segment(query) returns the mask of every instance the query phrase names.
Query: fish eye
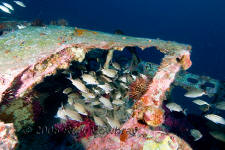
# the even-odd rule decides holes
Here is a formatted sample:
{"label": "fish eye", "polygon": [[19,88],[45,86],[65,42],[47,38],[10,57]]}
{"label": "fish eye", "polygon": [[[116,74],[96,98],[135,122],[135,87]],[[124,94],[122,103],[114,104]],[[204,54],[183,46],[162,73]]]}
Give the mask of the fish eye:
{"label": "fish eye", "polygon": [[176,58],[176,60],[178,63],[182,61],[181,60],[180,58]]}

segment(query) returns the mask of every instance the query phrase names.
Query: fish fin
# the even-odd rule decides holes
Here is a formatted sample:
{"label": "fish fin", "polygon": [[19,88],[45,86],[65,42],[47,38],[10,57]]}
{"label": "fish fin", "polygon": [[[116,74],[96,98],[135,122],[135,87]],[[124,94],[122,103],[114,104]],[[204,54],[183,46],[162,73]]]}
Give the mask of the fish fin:
{"label": "fish fin", "polygon": [[204,91],[204,95],[209,96],[209,94],[205,89]]}
{"label": "fish fin", "polygon": [[72,75],[70,72],[69,77],[66,78],[70,80],[73,79],[72,76]]}
{"label": "fish fin", "polygon": [[100,65],[98,70],[95,71],[98,72],[102,70],[103,68],[100,62],[99,66]]}
{"label": "fish fin", "polygon": [[188,109],[186,107],[183,111],[184,115],[187,116],[187,113]]}
{"label": "fish fin", "polygon": [[65,108],[63,104],[63,101],[61,104],[61,108],[65,114]]}
{"label": "fish fin", "polygon": [[111,66],[113,64],[112,59],[111,59],[109,63]]}
{"label": "fish fin", "polygon": [[118,74],[112,79],[112,83],[116,83],[115,82],[118,78]]}
{"label": "fish fin", "polygon": [[64,110],[63,102],[61,102],[61,106]]}
{"label": "fish fin", "polygon": [[208,96],[209,94],[206,89],[203,89],[204,94],[202,94]]}

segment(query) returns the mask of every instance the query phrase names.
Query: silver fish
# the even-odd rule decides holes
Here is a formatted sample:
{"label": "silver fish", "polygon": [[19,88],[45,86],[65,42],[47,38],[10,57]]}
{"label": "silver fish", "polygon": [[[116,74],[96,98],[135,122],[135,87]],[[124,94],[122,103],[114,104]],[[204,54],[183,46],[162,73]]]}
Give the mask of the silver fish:
{"label": "silver fish", "polygon": [[225,143],[225,133],[224,133],[220,131],[212,131],[210,132],[209,132],[211,136],[212,136],[216,139]]}
{"label": "silver fish", "polygon": [[89,91],[86,87],[82,82],[81,80],[77,79],[72,79],[71,75],[70,78],[68,78],[76,88],[82,92],[86,93],[90,92]]}
{"label": "silver fish", "polygon": [[90,103],[94,101],[96,99],[92,99],[88,98],[90,99],[84,99],[85,101],[85,103]]}
{"label": "silver fish", "polygon": [[24,3],[20,1],[14,1],[16,4],[22,7],[26,7]]}
{"label": "silver fish", "polygon": [[133,113],[133,109],[128,109],[125,111],[129,114],[132,114]]}
{"label": "silver fish", "polygon": [[135,80],[136,80],[137,77],[135,75],[131,75],[132,79]]}
{"label": "silver fish", "polygon": [[112,128],[120,128],[120,122],[116,119],[114,117],[114,119],[107,117],[106,118],[106,119],[108,123],[111,127]]}
{"label": "silver fish", "polygon": [[60,118],[66,120],[66,116],[63,106],[59,107],[59,108],[56,115],[55,114],[55,118]]}
{"label": "silver fish", "polygon": [[104,90],[107,95],[109,93],[114,89],[111,87],[112,86],[107,83],[106,83],[102,85],[99,85],[97,86]]}
{"label": "silver fish", "polygon": [[127,77],[125,75],[120,77],[119,76],[118,80],[123,82],[126,83],[127,83]]}
{"label": "silver fish", "polygon": [[95,75],[96,77],[96,72],[92,71],[89,71],[89,74],[94,77]]}
{"label": "silver fish", "polygon": [[112,103],[116,105],[121,105],[125,103],[124,101],[120,100],[113,100]]}
{"label": "silver fish", "polygon": [[92,99],[96,97],[96,95],[90,92],[86,93],[82,93],[82,96],[86,99]]}
{"label": "silver fish", "polygon": [[84,115],[88,115],[87,111],[86,110],[82,104],[78,103],[74,103],[73,105],[75,110],[80,114]]}
{"label": "silver fish", "polygon": [[74,99],[70,97],[68,97],[68,101],[69,105],[73,105],[74,101]]}
{"label": "silver fish", "polygon": [[183,111],[182,107],[181,106],[177,104],[172,102],[173,103],[170,103],[166,104],[166,106],[171,112],[174,111],[180,112]]}
{"label": "silver fish", "polygon": [[123,73],[130,73],[130,69],[129,68],[124,70],[123,69]]}
{"label": "silver fish", "polygon": [[113,81],[109,78],[103,75],[100,76],[104,82],[111,82]]}
{"label": "silver fish", "polygon": [[80,98],[80,97],[78,93],[72,93],[68,95],[68,98],[75,99],[73,100],[78,99]]}
{"label": "silver fish", "polygon": [[68,94],[72,92],[72,88],[67,88],[63,90],[64,95],[65,94]]}
{"label": "silver fish", "polygon": [[120,65],[116,62],[113,62],[112,65],[116,70],[121,70],[121,69]]}
{"label": "silver fish", "polygon": [[101,104],[99,101],[95,101],[90,103],[92,104],[90,105],[95,106]]}
{"label": "silver fish", "polygon": [[210,105],[210,104],[200,99],[197,99],[193,101],[192,102],[198,105]]}
{"label": "silver fish", "polygon": [[9,13],[7,14],[11,14],[11,13],[7,7],[0,5],[0,9],[4,12]]}
{"label": "silver fish", "polygon": [[129,84],[133,82],[134,81],[131,75],[127,74],[126,78],[127,76],[127,84]]}
{"label": "silver fish", "polygon": [[148,79],[149,78],[145,75],[140,73],[139,76],[144,79]]}
{"label": "silver fish", "polygon": [[225,110],[225,101],[220,101],[222,102],[218,102],[214,104],[214,107],[217,109],[221,110]]}
{"label": "silver fish", "polygon": [[94,115],[94,117],[93,115],[94,121],[97,126],[101,126],[104,127],[105,125],[105,124],[100,117],[98,117]]}
{"label": "silver fish", "polygon": [[97,95],[101,94],[101,90],[97,88],[93,88],[94,93]]}
{"label": "silver fish", "polygon": [[103,74],[111,78],[115,78],[117,74],[117,71],[112,69],[103,69],[101,70]]}
{"label": "silver fish", "polygon": [[203,136],[200,131],[195,129],[191,129],[190,132],[193,137],[194,137],[194,141],[197,141],[203,137]]}
{"label": "silver fish", "polygon": [[120,99],[121,97],[122,96],[120,91],[117,91],[114,96],[115,99]]}
{"label": "silver fish", "polygon": [[205,112],[209,111],[210,107],[210,105],[205,105],[207,104],[203,105],[200,105],[199,109],[203,111],[204,112]]}
{"label": "silver fish", "polygon": [[205,94],[206,94],[204,90],[200,89],[195,89],[191,90],[184,94],[186,95],[183,96],[191,98],[195,98],[203,96]]}
{"label": "silver fish", "polygon": [[81,76],[83,80],[84,81],[88,84],[94,85],[98,85],[99,83],[96,79],[96,78],[89,74],[84,74]]}
{"label": "silver fish", "polygon": [[206,118],[217,124],[221,124],[225,125],[225,119],[223,117],[213,114],[208,114],[204,116],[206,117]]}
{"label": "silver fish", "polygon": [[13,6],[7,3],[3,2],[3,5],[11,10],[14,10],[14,8],[12,7]]}
{"label": "silver fish", "polygon": [[103,102],[104,107],[108,108],[109,109],[113,109],[112,102],[111,104],[110,100],[102,96],[99,98],[99,100],[102,104]]}
{"label": "silver fish", "polygon": [[121,82],[120,85],[122,87],[125,89],[128,89],[129,88],[126,84]]}
{"label": "silver fish", "polygon": [[80,115],[80,114],[75,111],[71,110],[67,108],[65,110],[64,108],[65,114],[65,115],[71,119],[72,120],[78,121],[81,122],[82,120],[81,116]]}

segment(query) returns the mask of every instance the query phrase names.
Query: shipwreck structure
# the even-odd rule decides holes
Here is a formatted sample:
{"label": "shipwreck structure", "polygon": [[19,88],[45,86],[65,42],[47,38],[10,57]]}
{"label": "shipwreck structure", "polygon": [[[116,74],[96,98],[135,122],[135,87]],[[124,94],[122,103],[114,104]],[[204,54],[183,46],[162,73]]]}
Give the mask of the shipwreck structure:
{"label": "shipwreck structure", "polygon": [[[67,69],[72,60],[80,62],[84,60],[86,53],[95,49],[122,51],[126,47],[138,47],[142,49],[153,47],[166,55],[159,66],[149,62],[141,65],[150,70],[149,74],[152,76],[152,80],[148,86],[148,91],[133,105],[133,114],[125,124],[120,128],[123,132],[119,135],[109,134],[105,137],[101,137],[89,141],[87,145],[87,149],[147,149],[150,147],[166,147],[169,149],[191,149],[187,143],[175,135],[159,131],[151,131],[148,126],[157,126],[163,123],[163,112],[161,106],[164,99],[165,101],[165,94],[169,89],[172,82],[179,86],[187,89],[194,88],[199,88],[206,83],[212,83],[213,87],[206,87],[206,91],[212,96],[219,90],[220,86],[219,82],[208,77],[201,77],[185,72],[192,64],[190,58],[191,46],[170,41],[165,41],[158,39],[140,38],[106,33],[71,27],[57,26],[52,26],[36,27],[29,26],[20,30],[16,30],[0,37],[0,121],[2,121],[0,125],[0,133],[5,132],[8,123],[13,123],[17,131],[19,131],[26,126],[34,123],[34,109],[32,101],[37,94],[33,91],[33,87],[42,82],[44,78],[55,73],[57,69]],[[5,141],[10,148],[14,147],[16,139],[14,132],[9,132],[14,138],[4,136],[0,136],[1,141]],[[132,129],[137,131],[137,136],[131,136],[125,130]],[[198,83],[189,82],[190,78],[194,78]],[[141,125],[140,121],[146,123]],[[5,144],[0,142],[0,146]],[[133,143],[139,143],[134,145]]]}

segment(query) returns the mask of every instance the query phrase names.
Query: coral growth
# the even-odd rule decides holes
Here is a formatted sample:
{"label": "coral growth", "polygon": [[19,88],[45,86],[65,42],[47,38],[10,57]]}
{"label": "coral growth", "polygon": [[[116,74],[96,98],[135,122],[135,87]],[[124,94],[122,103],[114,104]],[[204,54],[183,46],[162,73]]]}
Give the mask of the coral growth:
{"label": "coral growth", "polygon": [[68,25],[68,21],[64,19],[60,19],[57,21],[57,25],[63,26],[67,26]]}
{"label": "coral growth", "polygon": [[129,97],[132,99],[139,100],[144,94],[147,90],[148,86],[150,82],[150,80],[151,79],[147,78],[140,77],[138,78],[133,82],[130,84],[129,93]]}
{"label": "coral growth", "polygon": [[143,147],[143,150],[150,150],[148,149],[155,150],[172,150],[177,147],[177,143],[173,142],[173,139],[172,141],[171,137],[168,136],[160,142],[155,141],[151,140],[146,140]]}
{"label": "coral growth", "polygon": [[9,150],[14,149],[16,145],[18,142],[18,140],[15,134],[15,130],[12,123],[6,124],[5,124],[2,122],[0,122],[0,149],[2,150],[6,149],[4,150]]}
{"label": "coral growth", "polygon": [[52,25],[65,26],[69,25],[68,24],[68,21],[64,19],[58,19],[57,21],[53,20],[51,20],[49,24]]}
{"label": "coral growth", "polygon": [[93,135],[93,133],[97,128],[97,127],[93,121],[87,118],[84,119],[86,120],[84,120],[82,125],[84,125],[80,132],[79,133],[79,138],[83,138],[83,137],[87,138]]}
{"label": "coral growth", "polygon": [[182,57],[180,61],[181,65],[182,63],[182,67],[185,71],[186,70],[189,68],[191,68],[189,67],[193,64],[192,63],[190,59],[190,55],[186,55],[182,56]]}
{"label": "coral growth", "polygon": [[1,105],[0,113],[0,117],[2,121],[6,122],[10,122],[14,123],[15,128],[18,132],[19,131],[27,126],[32,126],[38,119],[43,109],[40,103],[40,101],[44,99],[45,98],[42,93],[40,96],[37,92],[33,91],[34,92],[26,93],[23,98],[13,99],[9,101],[4,101],[6,102]]}
{"label": "coral growth", "polygon": [[86,117],[83,120],[85,121],[80,122],[72,120],[68,120],[64,123],[61,123],[55,124],[55,128],[61,133],[65,133],[64,134],[68,133],[72,133],[77,134],[78,132],[78,137],[77,137],[79,141],[82,138],[87,138],[93,135],[93,133],[97,128],[97,127],[94,122],[90,119]]}
{"label": "coral growth", "polygon": [[[19,131],[25,127],[28,126],[32,125],[34,123],[33,119],[33,115],[32,104],[27,104],[23,101],[25,100],[20,98],[14,100],[8,104],[9,106],[4,105],[2,106],[0,111],[1,117],[2,120],[6,122],[13,122],[16,130]],[[5,116],[2,116],[3,115]]]}
{"label": "coral growth", "polygon": [[125,137],[126,140],[121,141],[119,135],[113,134],[109,134],[105,137],[97,138],[89,143],[88,150],[105,149],[111,149],[113,150],[118,149],[122,150],[133,149],[143,149],[148,150],[146,149],[157,150],[177,150],[184,146],[185,150],[191,150],[190,146],[184,141],[178,137],[172,134],[168,134],[162,131],[152,131],[148,129],[150,128],[139,127],[136,132],[134,137],[128,133],[128,137]]}
{"label": "coral growth", "polygon": [[164,113],[162,109],[160,108],[155,108],[154,106],[150,106],[147,111],[145,111],[144,115],[144,119],[147,124],[153,127],[156,127],[160,125],[164,122]]}
{"label": "coral growth", "polygon": [[32,21],[31,26],[41,26],[39,27],[44,26],[44,24],[42,20],[40,19],[36,19]]}
{"label": "coral growth", "polygon": [[53,20],[51,20],[49,24],[52,25],[57,25],[57,21]]}

